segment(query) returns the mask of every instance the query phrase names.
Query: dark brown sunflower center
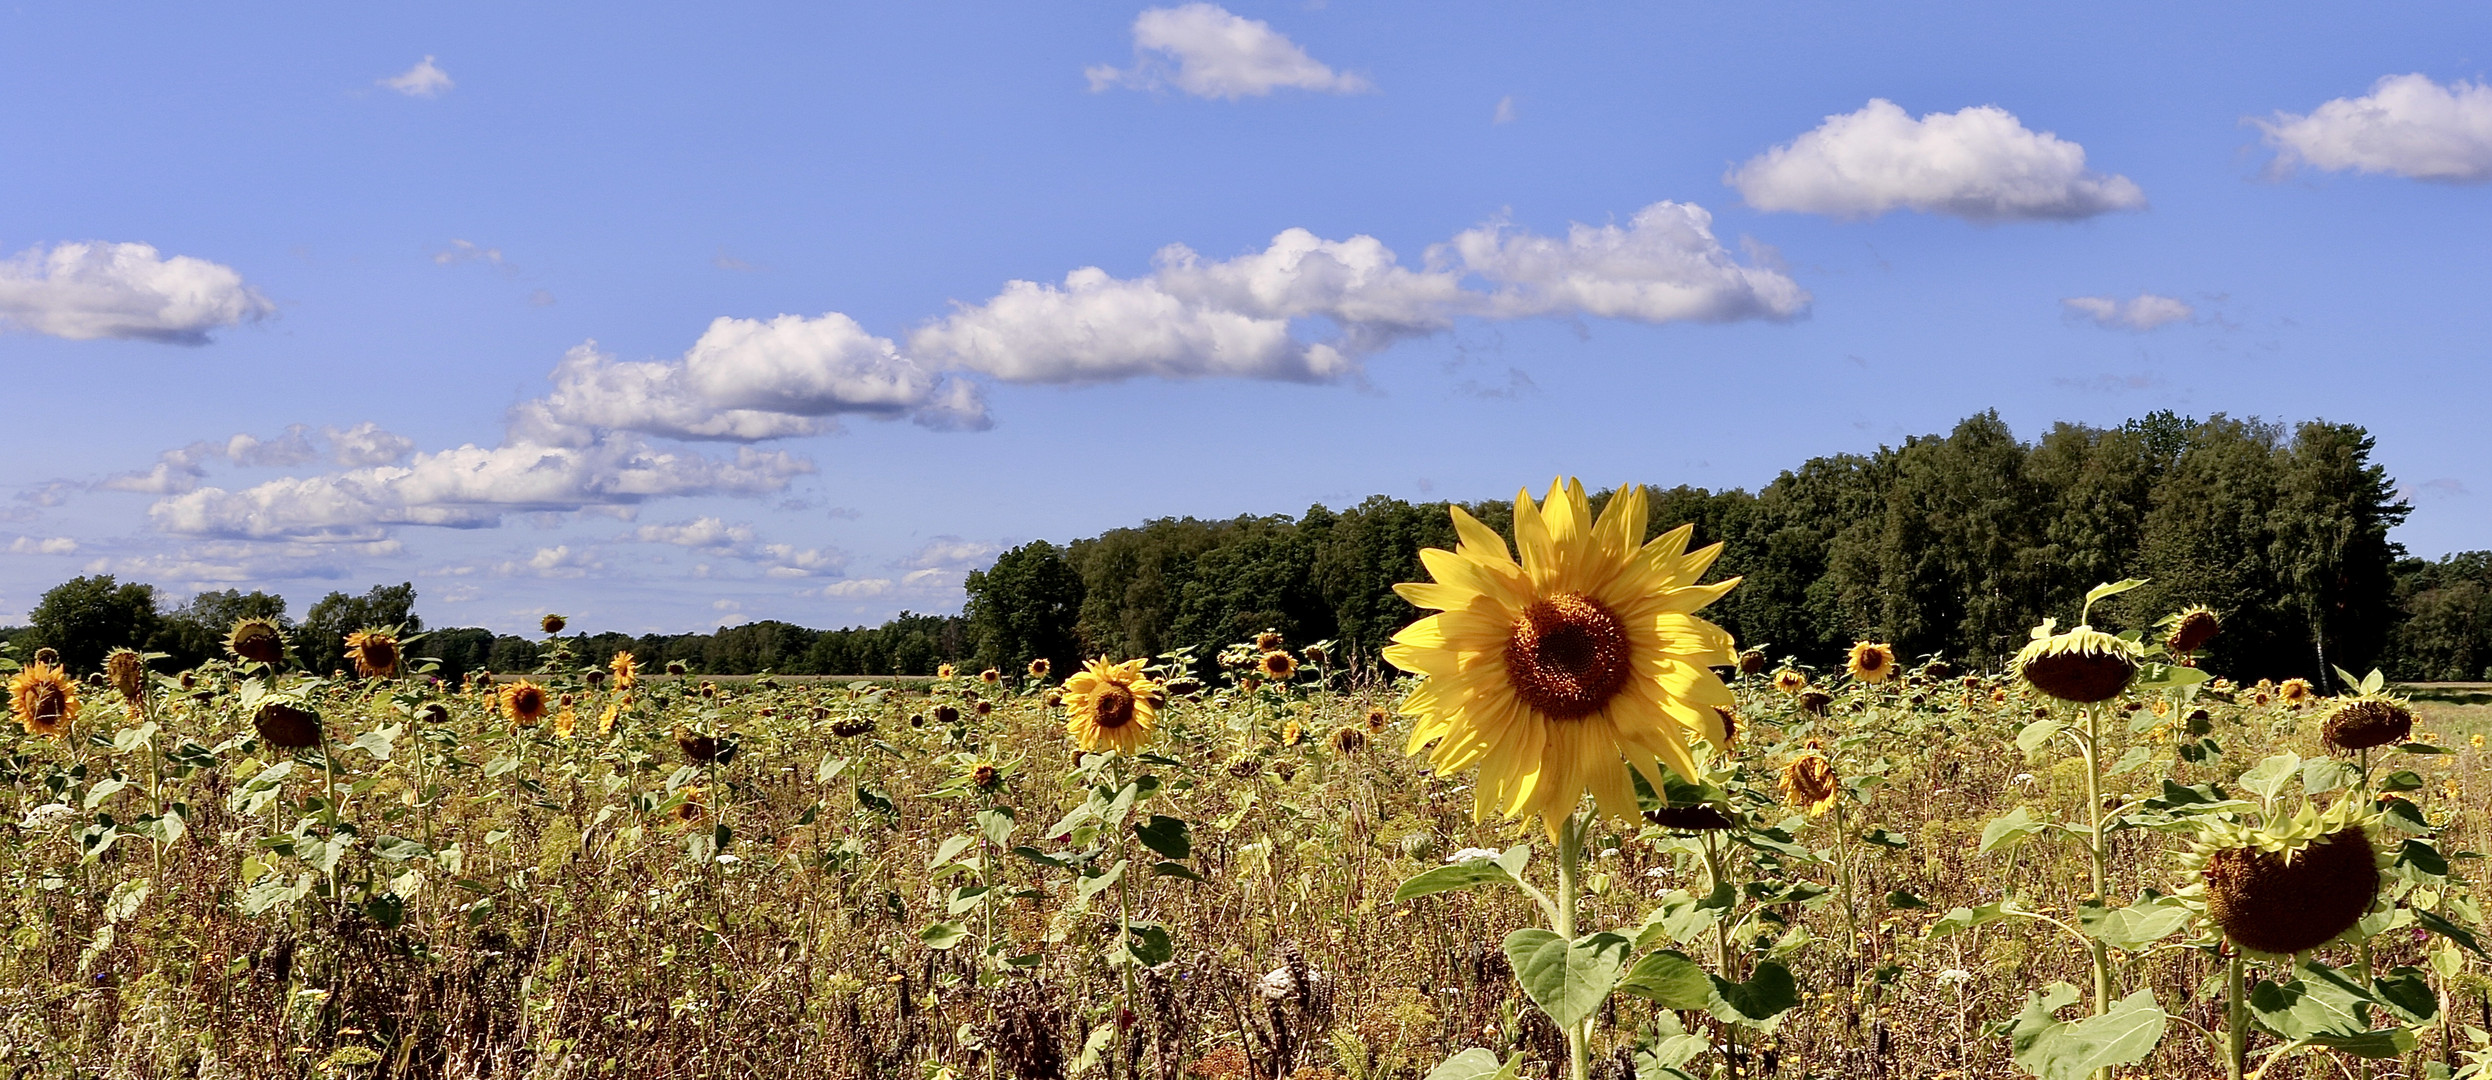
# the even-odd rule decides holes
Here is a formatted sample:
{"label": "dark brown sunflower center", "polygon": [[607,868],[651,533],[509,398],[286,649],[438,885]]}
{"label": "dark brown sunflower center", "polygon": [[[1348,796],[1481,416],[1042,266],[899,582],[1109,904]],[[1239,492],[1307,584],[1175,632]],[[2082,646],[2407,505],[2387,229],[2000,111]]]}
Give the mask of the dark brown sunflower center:
{"label": "dark brown sunflower center", "polygon": [[66,713],[66,695],[57,685],[43,684],[33,688],[30,712],[38,724],[49,724],[58,722]]}
{"label": "dark brown sunflower center", "polygon": [[1505,655],[1510,683],[1520,700],[1545,715],[1561,719],[1577,719],[1598,712],[1625,685],[1631,673],[1627,630],[1611,610],[1590,597],[1571,593],[1536,601],[1514,622]]}
{"label": "dark brown sunflower center", "polygon": [[1092,699],[1095,727],[1112,730],[1120,728],[1133,721],[1136,701],[1133,694],[1127,687],[1116,684],[1108,684],[1095,693]]}

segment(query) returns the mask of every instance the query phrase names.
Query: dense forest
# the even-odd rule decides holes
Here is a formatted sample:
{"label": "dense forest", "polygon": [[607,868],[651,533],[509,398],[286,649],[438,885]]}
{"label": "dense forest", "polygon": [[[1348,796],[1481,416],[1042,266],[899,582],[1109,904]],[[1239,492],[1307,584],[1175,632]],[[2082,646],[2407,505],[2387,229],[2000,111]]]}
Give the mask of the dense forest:
{"label": "dense forest", "polygon": [[[1993,412],[1877,452],[1814,458],[1757,490],[1653,489],[1651,531],[1693,522],[1697,542],[1725,545],[1714,574],[1747,580],[1708,612],[1746,643],[1822,666],[1857,637],[1892,641],[1900,654],[1996,663],[2046,615],[2068,620],[2087,586],[2129,576],[2151,582],[2096,609],[2098,624],[2136,628],[2191,602],[2212,606],[2226,622],[2209,662],[2244,677],[2327,676],[2334,666],[2424,680],[2492,680],[2492,551],[2410,559],[2387,535],[2408,514],[2361,427],[2315,421],[2290,426],[2217,416],[2198,421],[2163,411],[2112,429],[2061,423],[2032,442],[2018,440]],[[1347,509],[1217,520],[1161,519],[1061,545],[1040,541],[1015,548],[970,577],[962,616],[906,614],[882,626],[820,631],[774,621],[681,635],[578,634],[565,639],[578,659],[629,649],[646,665],[677,661],[705,673],[923,674],[950,660],[1015,667],[1044,656],[1063,668],[1085,655],[1150,656],[1187,648],[1205,664],[1224,645],[1270,628],[1299,643],[1330,640],[1343,663],[1371,667],[1381,646],[1416,614],[1390,587],[1423,576],[1416,551],[1454,543],[1446,505],[1375,497]],[[216,654],[224,628],[245,614],[283,615],[284,600],[266,593],[210,592],[161,612],[150,587],[91,576],[55,588],[11,639],[19,656],[48,643],[83,670],[116,644],[138,644],[189,663]],[[409,584],[325,596],[293,627],[297,657],[312,670],[339,667],[343,634],[365,625],[418,625]],[[412,651],[441,659],[443,675],[534,670],[548,641],[458,627],[433,631]],[[1464,504],[1500,530],[1510,522],[1509,501]]]}

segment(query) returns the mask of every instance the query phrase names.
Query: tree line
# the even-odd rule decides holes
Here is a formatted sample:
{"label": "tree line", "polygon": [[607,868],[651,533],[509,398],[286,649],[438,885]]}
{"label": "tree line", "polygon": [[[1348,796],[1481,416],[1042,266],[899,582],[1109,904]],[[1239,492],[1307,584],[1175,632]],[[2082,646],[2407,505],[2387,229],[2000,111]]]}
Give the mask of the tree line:
{"label": "tree line", "polygon": [[[2387,534],[2408,513],[2362,427],[2315,420],[2291,425],[2228,417],[2187,418],[2163,411],[2109,429],[2062,422],[2032,441],[2019,440],[1993,411],[1871,453],[1813,458],[1755,491],[1651,488],[1649,534],[1690,522],[1697,544],[1724,544],[1712,575],[1746,580],[1707,612],[1746,644],[1825,668],[1855,639],[1891,641],[1900,655],[1996,665],[2045,617],[2072,620],[2083,591],[2096,583],[2143,576],[2151,583],[2096,607],[2095,622],[2111,629],[2141,628],[2189,603],[2213,607],[2226,625],[2207,662],[2238,677],[2329,677],[2334,666],[2428,680],[2492,679],[2492,551],[2412,559]],[[1393,583],[1425,579],[1417,551],[1456,543],[1446,504],[1375,496],[1347,509],[1214,520],[1163,518],[1064,544],[1030,542],[968,576],[962,615],[904,614],[880,626],[816,630],[777,620],[677,635],[574,634],[564,639],[583,664],[626,650],[650,668],[678,661],[703,674],[930,674],[943,662],[1018,668],[1040,657],[1067,671],[1087,655],[1152,656],[1185,650],[1206,667],[1221,647],[1271,629],[1298,645],[1330,640],[1339,663],[1372,670],[1383,645],[1419,613],[1391,591]],[[245,615],[285,618],[285,600],[265,592],[216,591],[161,610],[151,587],[94,575],[47,592],[25,628],[3,632],[21,658],[48,644],[77,670],[93,670],[116,645],[166,652],[178,666],[220,655],[224,631]],[[298,660],[313,671],[343,669],[343,636],[367,625],[420,627],[410,583],[325,596],[290,627]],[[432,630],[411,652],[440,659],[442,676],[535,670],[549,641],[469,627]],[[1510,526],[1510,500],[1462,504],[1494,529]]]}

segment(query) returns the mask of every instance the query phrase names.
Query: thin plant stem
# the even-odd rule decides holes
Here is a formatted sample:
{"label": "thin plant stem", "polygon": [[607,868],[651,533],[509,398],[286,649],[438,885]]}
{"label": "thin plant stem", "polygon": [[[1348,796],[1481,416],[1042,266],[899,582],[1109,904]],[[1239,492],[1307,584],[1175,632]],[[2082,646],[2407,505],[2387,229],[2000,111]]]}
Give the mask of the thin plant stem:
{"label": "thin plant stem", "polygon": [[[1579,863],[1586,820],[1580,812],[1569,817],[1560,828],[1558,863],[1558,901],[1554,931],[1571,944],[1576,936],[1576,918],[1580,886]],[[1569,1074],[1572,1080],[1588,1080],[1589,1068],[1588,1029],[1591,1019],[1587,1018],[1565,1030],[1569,1052]]]}
{"label": "thin plant stem", "polygon": [[2227,957],[2226,982],[2227,1013],[2226,1024],[2226,1080],[2242,1080],[2245,1068],[2248,1037],[2242,954],[2237,946],[2231,946]]}

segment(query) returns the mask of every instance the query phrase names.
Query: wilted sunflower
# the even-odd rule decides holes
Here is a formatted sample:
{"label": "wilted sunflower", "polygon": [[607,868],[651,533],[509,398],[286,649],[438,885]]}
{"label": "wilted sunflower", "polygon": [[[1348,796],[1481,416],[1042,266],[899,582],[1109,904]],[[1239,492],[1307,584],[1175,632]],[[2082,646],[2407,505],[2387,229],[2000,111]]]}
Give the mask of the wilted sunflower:
{"label": "wilted sunflower", "polygon": [[727,764],[736,756],[737,744],[732,738],[724,739],[712,735],[696,734],[678,725],[673,732],[673,737],[679,749],[689,761],[698,764]]}
{"label": "wilted sunflower", "polygon": [[705,793],[699,786],[686,786],[678,792],[680,799],[669,812],[678,824],[688,827],[697,824],[707,816]]}
{"label": "wilted sunflower", "polygon": [[2220,622],[2212,610],[2202,605],[2193,605],[2172,617],[2171,626],[2164,640],[2165,647],[2175,655],[2186,658],[2209,643],[2220,631]]}
{"label": "wilted sunflower", "polygon": [[1363,728],[1356,725],[1348,725],[1340,728],[1334,732],[1329,741],[1333,749],[1338,753],[1345,755],[1354,754],[1366,747],[1368,740],[1367,733]]}
{"label": "wilted sunflower", "polygon": [[501,688],[500,701],[504,712],[519,727],[532,727],[542,722],[547,714],[549,704],[547,691],[544,687],[524,679]]}
{"label": "wilted sunflower", "polygon": [[1811,739],[1801,753],[1786,764],[1781,773],[1780,786],[1786,802],[1813,817],[1820,816],[1833,807],[1838,791],[1837,779],[1831,762],[1824,753],[1820,740]]}
{"label": "wilted sunflower", "polygon": [[2322,730],[2322,741],[2332,751],[2348,754],[2402,741],[2412,732],[2413,714],[2404,700],[2385,695],[2364,695],[2344,700],[2332,710]]}
{"label": "wilted sunflower", "polygon": [[687,666],[683,661],[675,660],[666,663],[664,667],[666,674],[679,677],[685,675],[688,670]]}
{"label": "wilted sunflower", "polygon": [[283,630],[277,622],[270,618],[254,616],[239,620],[231,627],[226,643],[227,651],[240,660],[274,665],[283,659],[285,644]]}
{"label": "wilted sunflower", "polygon": [[2189,884],[2174,895],[2217,926],[2233,943],[2250,952],[2282,957],[2320,947],[2352,930],[2377,903],[2390,857],[2370,836],[2380,817],[2362,798],[2348,796],[2322,815],[2305,802],[2293,820],[2267,829],[2207,819],[2195,844],[2180,857]]}
{"label": "wilted sunflower", "polygon": [[1277,649],[1263,654],[1257,662],[1257,670],[1260,675],[1274,681],[1286,681],[1292,678],[1296,671],[1296,663],[1289,653]]}
{"label": "wilted sunflower", "polygon": [[1420,608],[1438,612],[1399,632],[1384,654],[1388,662],[1426,678],[1400,710],[1415,719],[1407,745],[1413,753],[1434,744],[1430,764],[1439,775],[1477,765],[1476,814],[1538,815],[1554,838],[1589,790],[1604,814],[1629,819],[1637,812],[1628,766],[1658,787],[1663,763],[1685,778],[1698,775],[1690,739],[1722,743],[1721,719],[1711,706],[1734,704],[1732,693],[1709,667],[1736,661],[1731,635],[1694,614],[1738,583],[1696,584],[1722,546],[1687,552],[1690,525],[1643,543],[1648,497],[1640,484],[1620,490],[1596,523],[1580,482],[1554,483],[1543,503],[1519,491],[1513,516],[1519,563],[1501,536],[1457,507],[1451,510],[1460,543],[1456,551],[1421,551],[1434,582],[1396,584],[1396,593]]}
{"label": "wilted sunflower", "polygon": [[1064,703],[1070,713],[1065,728],[1083,750],[1094,752],[1110,749],[1129,756],[1152,738],[1157,721],[1160,686],[1143,673],[1143,661],[1138,659],[1111,665],[1104,656],[1086,663],[1085,669],[1072,675],[1063,685]]}
{"label": "wilted sunflower", "polygon": [[1048,677],[1051,671],[1051,662],[1046,658],[1042,657],[1030,661],[1027,670],[1029,677],[1035,679],[1044,679]]}
{"label": "wilted sunflower", "polygon": [[627,692],[633,689],[637,684],[639,673],[639,667],[633,654],[627,651],[618,650],[610,662],[609,667],[617,690]]}
{"label": "wilted sunflower", "polygon": [[958,722],[961,715],[957,707],[947,704],[935,706],[933,711],[934,719],[939,723],[947,726]]}
{"label": "wilted sunflower", "polygon": [[132,709],[137,709],[142,703],[145,691],[146,671],[143,657],[135,651],[127,648],[116,648],[106,657],[105,671],[108,682]]}
{"label": "wilted sunflower", "polygon": [[263,698],[253,714],[253,726],[263,740],[272,746],[284,749],[305,749],[321,743],[324,728],[321,719],[308,703],[287,695],[271,695]]}
{"label": "wilted sunflower", "polygon": [[63,738],[76,719],[81,708],[75,682],[61,668],[38,660],[21,670],[9,680],[12,710],[18,723],[30,734],[46,737]]}
{"label": "wilted sunflower", "polygon": [[1880,683],[1887,681],[1892,675],[1895,667],[1894,652],[1888,643],[1864,641],[1856,641],[1847,654],[1846,669],[1852,677],[1863,682]]}
{"label": "wilted sunflower", "polygon": [[1750,649],[1741,652],[1738,658],[1738,672],[1743,675],[1753,675],[1762,673],[1769,661],[1765,653],[1757,649]]}
{"label": "wilted sunflower", "polygon": [[2032,640],[2014,657],[2013,666],[2020,677],[2042,693],[2065,702],[2089,704],[2110,700],[2126,690],[2138,673],[2142,650],[2132,642],[2081,624],[2063,633],[2050,633],[2053,623],[2047,621],[2032,632]]}
{"label": "wilted sunflower", "polygon": [[566,628],[567,620],[563,615],[548,613],[541,618],[540,625],[542,632],[548,635],[560,634]]}
{"label": "wilted sunflower", "polygon": [[1271,630],[1266,630],[1257,635],[1254,642],[1255,649],[1259,652],[1267,652],[1281,648],[1284,642],[1283,635]]}
{"label": "wilted sunflower", "polygon": [[399,642],[388,630],[368,628],[348,635],[345,642],[346,655],[353,661],[357,674],[365,678],[392,678],[398,674],[401,658]]}
{"label": "wilted sunflower", "polygon": [[1776,689],[1787,694],[1796,694],[1806,689],[1809,684],[1806,674],[1791,668],[1783,668],[1774,675],[1773,684]]}
{"label": "wilted sunflower", "polygon": [[1365,713],[1365,724],[1370,732],[1382,732],[1390,717],[1386,710],[1379,707],[1372,707]]}
{"label": "wilted sunflower", "polygon": [[2299,678],[2288,678],[2278,688],[2278,696],[2284,704],[2297,708],[2309,702],[2313,694],[2313,688],[2306,680]]}

